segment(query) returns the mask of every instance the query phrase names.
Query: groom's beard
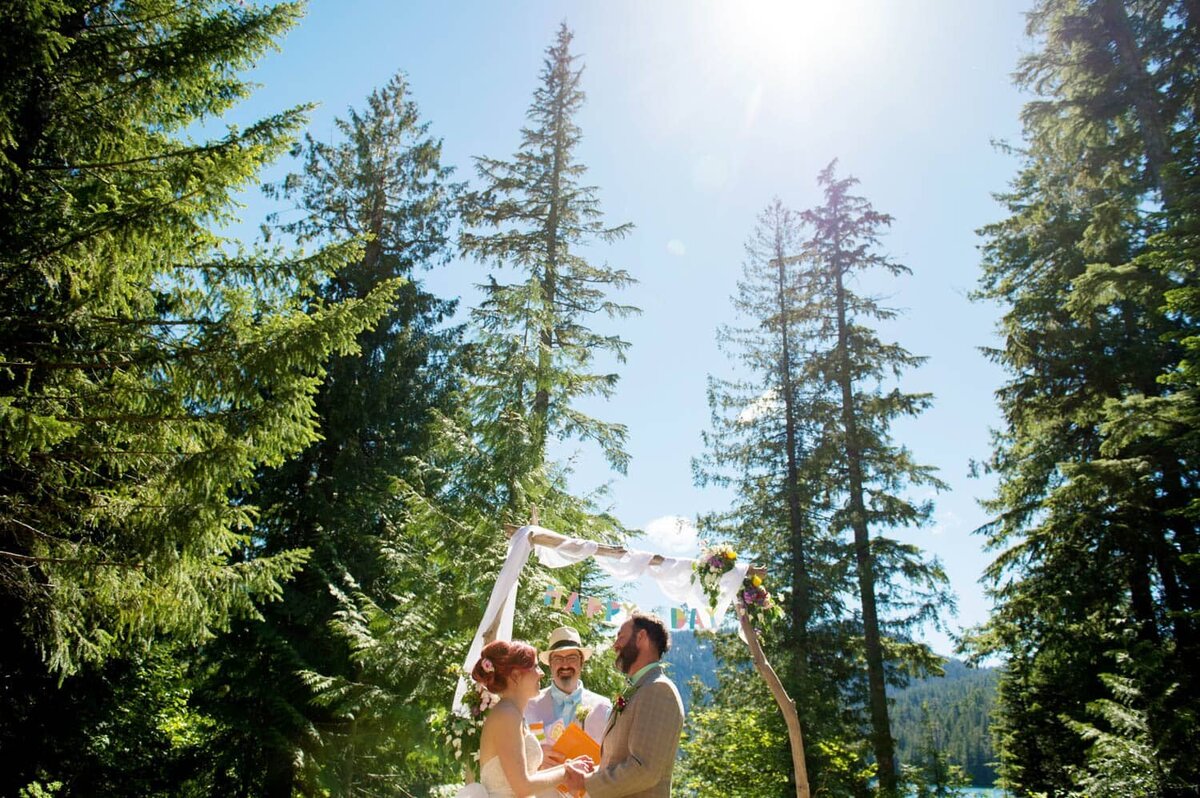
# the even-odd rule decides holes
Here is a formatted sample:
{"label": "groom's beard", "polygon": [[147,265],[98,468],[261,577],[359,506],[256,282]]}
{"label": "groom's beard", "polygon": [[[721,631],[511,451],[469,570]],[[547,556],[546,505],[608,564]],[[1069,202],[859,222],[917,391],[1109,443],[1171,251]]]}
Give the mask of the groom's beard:
{"label": "groom's beard", "polygon": [[630,676],[632,666],[637,660],[639,654],[635,640],[629,640],[622,648],[618,649],[616,659],[616,665],[619,671]]}

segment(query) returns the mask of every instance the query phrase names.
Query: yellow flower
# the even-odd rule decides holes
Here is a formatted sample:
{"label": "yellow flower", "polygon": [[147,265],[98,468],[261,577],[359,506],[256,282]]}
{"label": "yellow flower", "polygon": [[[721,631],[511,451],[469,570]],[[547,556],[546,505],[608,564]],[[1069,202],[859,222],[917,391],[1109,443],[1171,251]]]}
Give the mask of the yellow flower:
{"label": "yellow flower", "polygon": [[736,560],[737,554],[731,549],[727,549],[725,553],[725,557],[730,560]]}
{"label": "yellow flower", "polygon": [[762,585],[763,581],[761,577],[757,575],[754,575],[751,580],[753,586],[758,587]]}

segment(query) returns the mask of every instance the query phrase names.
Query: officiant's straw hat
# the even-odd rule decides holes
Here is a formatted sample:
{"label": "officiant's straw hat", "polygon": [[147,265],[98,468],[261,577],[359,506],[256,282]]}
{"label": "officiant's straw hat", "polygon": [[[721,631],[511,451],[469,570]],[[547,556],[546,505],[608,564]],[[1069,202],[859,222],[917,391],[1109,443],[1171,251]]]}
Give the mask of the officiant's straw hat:
{"label": "officiant's straw hat", "polygon": [[564,626],[556,629],[551,633],[547,649],[539,654],[539,659],[544,664],[549,665],[550,653],[567,650],[575,650],[579,651],[584,662],[592,655],[592,648],[582,646],[579,633],[573,628]]}

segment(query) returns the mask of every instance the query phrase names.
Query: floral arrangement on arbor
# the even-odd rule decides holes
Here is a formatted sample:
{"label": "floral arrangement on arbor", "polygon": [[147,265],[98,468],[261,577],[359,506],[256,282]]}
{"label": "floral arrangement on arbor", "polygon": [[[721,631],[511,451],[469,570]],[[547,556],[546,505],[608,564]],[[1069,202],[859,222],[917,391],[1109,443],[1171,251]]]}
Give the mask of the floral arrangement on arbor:
{"label": "floral arrangement on arbor", "polygon": [[774,620],[782,615],[782,608],[777,604],[764,584],[763,578],[757,574],[747,575],[743,582],[741,596],[745,611],[752,625],[760,628],[765,620]]}
{"label": "floral arrangement on arbor", "polygon": [[720,593],[720,582],[723,576],[734,567],[737,557],[736,551],[727,544],[702,548],[699,558],[693,563],[693,582],[698,580],[709,602],[709,609],[715,611],[718,602]]}
{"label": "floral arrangement on arbor", "polygon": [[460,760],[465,756],[477,763],[479,757],[479,750],[482,728],[487,712],[499,702],[500,697],[490,692],[481,684],[472,679],[469,674],[462,673],[469,685],[460,702],[460,707],[451,712],[446,721],[446,743],[453,748],[455,758]]}

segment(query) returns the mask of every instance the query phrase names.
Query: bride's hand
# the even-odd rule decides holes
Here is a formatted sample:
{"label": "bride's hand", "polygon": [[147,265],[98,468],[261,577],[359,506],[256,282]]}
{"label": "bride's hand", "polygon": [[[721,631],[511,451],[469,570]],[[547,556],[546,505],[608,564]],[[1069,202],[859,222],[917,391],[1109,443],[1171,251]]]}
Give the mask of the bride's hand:
{"label": "bride's hand", "polygon": [[595,768],[595,763],[590,757],[585,755],[571,759],[569,763],[576,766],[585,773],[591,773]]}

